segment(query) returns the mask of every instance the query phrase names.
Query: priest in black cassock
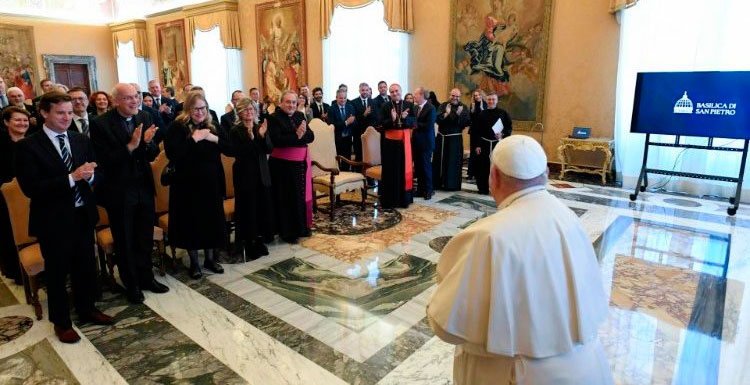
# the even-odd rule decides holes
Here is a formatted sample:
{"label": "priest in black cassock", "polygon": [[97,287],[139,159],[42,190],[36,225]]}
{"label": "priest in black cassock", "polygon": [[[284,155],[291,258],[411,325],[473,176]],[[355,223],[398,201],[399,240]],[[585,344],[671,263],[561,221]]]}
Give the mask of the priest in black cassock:
{"label": "priest in black cassock", "polygon": [[268,163],[271,177],[272,192],[274,200],[274,210],[277,214],[277,222],[279,234],[283,240],[289,243],[297,243],[299,237],[309,236],[312,223],[312,192],[310,158],[307,145],[314,140],[313,131],[307,127],[307,123],[302,112],[297,111],[297,94],[292,91],[285,91],[281,97],[281,104],[268,119],[268,129],[273,147]]}
{"label": "priest in black cassock", "polygon": [[415,117],[412,104],[403,101],[401,94],[402,90],[399,84],[394,83],[389,87],[390,101],[383,104],[380,114],[380,121],[382,130],[381,141],[382,176],[378,189],[380,204],[383,208],[399,207],[406,208],[413,200],[412,194],[413,182],[413,169],[411,147],[411,131],[415,125]]}
{"label": "priest in black cassock", "polygon": [[[474,169],[478,191],[481,194],[489,194],[489,185],[490,155],[496,144],[502,139],[511,135],[512,129],[512,120],[508,113],[504,110],[497,107],[498,96],[494,93],[489,93],[486,99],[487,105],[487,109],[481,112],[475,122],[472,122],[471,137],[471,151],[474,152],[476,161],[474,165]],[[502,128],[497,134],[493,128],[500,120],[502,123]]]}
{"label": "priest in black cassock", "polygon": [[450,100],[440,105],[437,116],[437,122],[439,129],[436,140],[436,146],[433,155],[433,182],[434,188],[450,191],[457,191],[461,189],[463,156],[464,150],[462,132],[470,123],[469,109],[460,101],[461,93],[459,89],[455,88],[450,92]]}

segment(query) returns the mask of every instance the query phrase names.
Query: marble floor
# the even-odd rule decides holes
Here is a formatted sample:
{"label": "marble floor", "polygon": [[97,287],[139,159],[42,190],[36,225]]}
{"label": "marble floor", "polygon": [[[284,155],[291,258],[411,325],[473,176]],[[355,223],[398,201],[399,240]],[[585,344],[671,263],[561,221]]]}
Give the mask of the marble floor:
{"label": "marble floor", "polygon": [[[429,202],[419,199],[407,210],[381,210],[369,202],[364,212],[354,202],[341,207],[333,223],[323,209],[316,215],[313,236],[295,245],[271,243],[269,256],[253,261],[224,264],[226,273],[192,281],[182,267],[159,279],[171,288],[168,294],[154,295],[148,292],[143,305],[130,305],[120,294],[104,292],[98,307],[117,319],[112,327],[81,325],[82,342],[70,346],[59,343],[47,318],[37,322],[20,286],[0,279],[0,384],[330,384],[451,384],[453,347],[437,339],[425,321],[425,307],[434,288],[435,265],[442,249],[451,237],[478,219],[496,211],[490,198],[476,194],[474,185],[464,184],[463,192],[438,192]],[[727,202],[644,192],[636,203],[628,201],[629,192],[618,188],[552,180],[547,188],[580,218],[595,248],[610,301],[609,317],[599,333],[617,384],[750,384],[750,207],[742,205],[736,217],[726,217]],[[47,315],[45,292],[41,291],[42,302]]]}

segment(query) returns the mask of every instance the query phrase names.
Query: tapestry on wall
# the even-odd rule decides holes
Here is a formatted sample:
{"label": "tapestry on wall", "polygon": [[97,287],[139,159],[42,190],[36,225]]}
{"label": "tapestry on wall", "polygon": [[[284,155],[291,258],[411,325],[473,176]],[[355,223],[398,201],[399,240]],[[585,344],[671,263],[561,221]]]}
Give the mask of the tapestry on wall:
{"label": "tapestry on wall", "polygon": [[284,90],[297,90],[299,86],[307,83],[307,64],[305,30],[305,8],[303,0],[285,0],[280,2],[276,1],[256,5],[256,33],[258,41],[258,61],[262,98],[264,102],[279,103],[279,98]]}
{"label": "tapestry on wall", "polygon": [[38,80],[38,72],[36,62],[36,56],[33,31],[33,27],[19,26],[4,24],[0,24],[0,66],[0,75],[4,80],[6,85],[6,89],[15,86],[22,89],[27,100],[36,96],[34,89]]}
{"label": "tapestry on wall", "polygon": [[514,121],[514,129],[529,130],[542,121],[544,102],[545,76],[551,9],[551,0],[452,0],[452,37],[453,51],[451,67],[452,84],[463,92],[465,102],[469,102],[473,91],[478,89],[487,92],[493,91],[499,95],[499,105],[508,111]]}
{"label": "tapestry on wall", "polygon": [[185,34],[184,20],[176,20],[156,25],[158,64],[159,76],[163,85],[174,87],[176,94],[181,94],[184,86],[189,83],[189,72]]}

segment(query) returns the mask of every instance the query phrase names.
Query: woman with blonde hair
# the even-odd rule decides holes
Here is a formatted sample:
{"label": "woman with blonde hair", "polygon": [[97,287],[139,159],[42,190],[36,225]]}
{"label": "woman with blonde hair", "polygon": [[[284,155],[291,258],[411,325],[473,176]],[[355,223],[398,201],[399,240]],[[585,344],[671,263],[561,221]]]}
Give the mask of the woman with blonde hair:
{"label": "woman with blonde hair", "polygon": [[223,273],[223,267],[215,260],[214,251],[224,245],[226,235],[223,202],[225,194],[225,182],[221,158],[221,154],[231,155],[231,144],[225,139],[218,136],[216,128],[208,111],[208,103],[201,92],[190,92],[187,96],[181,113],[170,126],[164,140],[166,154],[174,170],[170,183],[169,220],[169,240],[177,248],[187,249],[190,259],[190,276],[195,279],[202,277],[198,256],[198,250],[203,249],[205,254],[204,267],[216,273]]}
{"label": "woman with blonde hair", "polygon": [[237,226],[235,241],[244,243],[244,251],[246,256],[253,259],[269,254],[264,242],[274,239],[274,225],[273,202],[270,190],[271,184],[270,170],[268,164],[267,155],[271,153],[273,147],[267,128],[267,119],[258,125],[258,112],[252,100],[248,98],[243,98],[236,104],[236,123],[230,131],[230,137],[236,160],[233,165],[233,173],[236,205],[234,218]]}

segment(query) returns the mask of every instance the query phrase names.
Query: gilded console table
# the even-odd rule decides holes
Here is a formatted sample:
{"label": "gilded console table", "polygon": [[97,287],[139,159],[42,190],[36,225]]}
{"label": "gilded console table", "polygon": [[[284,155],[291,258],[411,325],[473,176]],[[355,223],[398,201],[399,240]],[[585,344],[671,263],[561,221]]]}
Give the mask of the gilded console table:
{"label": "gilded console table", "polygon": [[[560,179],[564,178],[566,172],[580,172],[600,175],[602,179],[602,185],[606,184],[606,175],[611,172],[614,152],[614,140],[609,138],[591,138],[585,139],[565,138],[561,138],[558,150],[558,154],[561,165]],[[589,156],[585,153],[599,153],[600,155]]]}

